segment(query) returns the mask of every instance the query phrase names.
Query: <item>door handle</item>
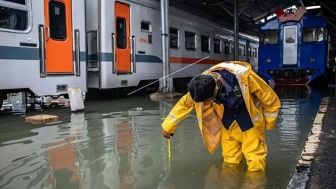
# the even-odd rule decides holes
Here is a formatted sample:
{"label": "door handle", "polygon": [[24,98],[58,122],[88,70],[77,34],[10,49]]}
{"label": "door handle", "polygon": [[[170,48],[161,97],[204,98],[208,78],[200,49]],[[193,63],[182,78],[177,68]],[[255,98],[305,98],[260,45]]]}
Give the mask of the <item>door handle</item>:
{"label": "door handle", "polygon": [[46,38],[45,36],[46,40],[47,42],[50,38],[50,28],[49,27],[45,27],[45,34]]}

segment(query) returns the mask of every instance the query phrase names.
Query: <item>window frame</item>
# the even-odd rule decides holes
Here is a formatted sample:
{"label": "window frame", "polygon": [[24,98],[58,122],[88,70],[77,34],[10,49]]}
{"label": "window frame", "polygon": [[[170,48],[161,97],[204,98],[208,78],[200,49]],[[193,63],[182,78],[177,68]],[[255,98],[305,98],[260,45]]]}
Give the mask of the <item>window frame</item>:
{"label": "window frame", "polygon": [[32,5],[31,0],[25,0],[25,5],[12,2],[1,0],[0,1],[0,6],[4,6],[3,7],[15,9],[23,11],[27,11],[27,26],[25,30],[19,30],[3,28],[0,28],[0,32],[20,33],[29,33],[32,29]]}
{"label": "window frame", "polygon": [[[196,33],[191,31],[187,31],[187,29],[184,33],[185,45],[185,49],[189,51],[196,51],[197,47],[197,40]],[[187,33],[192,34],[193,34],[194,46],[193,48],[187,48],[187,42],[186,35]]]}
{"label": "window frame", "polygon": [[228,55],[232,53],[231,47],[231,43],[230,40],[224,40],[224,54]]}
{"label": "window frame", "polygon": [[[210,51],[210,36],[205,35],[201,35],[200,38],[201,38],[200,43],[201,41],[201,52],[209,53]],[[207,49],[205,49],[205,44],[207,44]],[[204,44],[203,41],[203,40],[206,40]]]}
{"label": "window frame", "polygon": [[[219,38],[215,38],[217,37],[213,38],[213,52],[216,54],[221,54],[222,52],[222,40]],[[215,45],[215,43],[216,45],[215,40],[218,40],[219,44],[218,42],[219,51],[216,51]]]}
{"label": "window frame", "polygon": [[238,56],[246,57],[244,56],[246,56],[246,44],[244,43],[239,43],[239,46],[238,53],[239,51]]}
{"label": "window frame", "polygon": [[23,3],[17,3],[12,1],[14,0],[4,0],[2,1],[14,3],[22,5],[25,5],[26,3],[26,0],[22,0],[25,1],[25,3],[21,4]]}
{"label": "window frame", "polygon": [[[119,49],[126,49],[127,47],[128,42],[127,41],[127,32],[126,25],[127,21],[126,23],[126,18],[122,17],[117,17],[116,20],[116,47]],[[120,46],[118,45],[122,43],[118,43],[119,41],[119,37],[118,39],[119,34],[117,24],[118,24],[118,20],[122,20],[123,22],[123,26],[124,26],[122,31],[123,37],[123,39],[122,37],[124,44],[123,42],[122,46]]]}
{"label": "window frame", "polygon": [[243,56],[246,57],[247,53],[246,55],[246,44],[244,44],[242,45],[243,49],[242,48],[243,52]]}
{"label": "window frame", "polygon": [[[303,27],[302,30],[302,42],[307,43],[317,43],[324,42],[328,42],[328,32],[327,28],[323,27]],[[304,34],[304,30],[307,29],[323,29],[323,40],[321,41],[316,40],[310,41],[305,41]]]}
{"label": "window frame", "polygon": [[[280,34],[279,30],[275,29],[271,29],[269,30],[265,30],[261,31],[260,37],[261,41],[262,44],[265,45],[274,45],[279,43],[279,32]],[[264,35],[262,35],[266,32],[276,32],[277,36],[276,34],[277,39],[276,37],[276,42],[268,43],[270,42],[266,43],[265,44]]]}
{"label": "window frame", "polygon": [[[48,7],[49,11],[49,26],[50,38],[56,41],[66,41],[68,37],[67,34],[67,22],[66,7],[65,3],[61,1],[51,1],[47,2],[49,3]],[[64,29],[63,33],[64,37],[62,37],[56,36],[57,33],[55,32],[54,34],[53,26],[52,28],[54,22],[55,24],[56,19],[50,15],[53,12],[49,9],[54,8],[59,8],[59,6],[51,6],[51,3],[61,4],[63,9],[63,13],[65,14],[61,15],[65,17],[62,17],[62,21],[64,25]],[[61,25],[57,24],[55,25],[59,26]],[[58,20],[60,20],[59,18]],[[57,23],[59,23],[58,21]]]}
{"label": "window frame", "polygon": [[[152,25],[150,21],[142,20],[141,19],[140,26],[140,30],[141,32],[152,33]],[[144,23],[144,24],[148,24],[148,28],[150,29],[147,30],[142,28],[142,24]]]}
{"label": "window frame", "polygon": [[[179,41],[180,37],[180,30],[177,28],[173,27],[169,27],[169,48],[174,49],[179,49],[180,47],[180,39]],[[173,29],[177,31],[177,46],[175,47],[176,46],[172,47],[171,44],[171,36],[170,38],[171,34],[171,29]]]}
{"label": "window frame", "polygon": [[229,50],[229,54],[233,54],[233,53],[235,49],[235,44],[233,40],[229,40],[230,47]]}

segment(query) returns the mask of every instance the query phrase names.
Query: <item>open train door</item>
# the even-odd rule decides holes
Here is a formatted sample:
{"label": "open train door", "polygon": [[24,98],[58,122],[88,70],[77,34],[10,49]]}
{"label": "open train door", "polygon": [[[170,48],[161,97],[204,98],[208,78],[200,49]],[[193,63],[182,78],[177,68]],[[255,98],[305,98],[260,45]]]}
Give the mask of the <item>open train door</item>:
{"label": "open train door", "polygon": [[115,2],[115,21],[116,25],[115,26],[116,42],[115,46],[116,50],[115,51],[116,55],[115,56],[115,60],[116,72],[119,74],[127,73],[131,73],[131,55],[130,34],[130,6],[127,4],[119,2]]}
{"label": "open train door", "polygon": [[45,27],[45,44],[46,74],[74,74],[73,55],[73,43],[72,20],[72,12],[71,14],[72,6],[72,0],[44,0]]}

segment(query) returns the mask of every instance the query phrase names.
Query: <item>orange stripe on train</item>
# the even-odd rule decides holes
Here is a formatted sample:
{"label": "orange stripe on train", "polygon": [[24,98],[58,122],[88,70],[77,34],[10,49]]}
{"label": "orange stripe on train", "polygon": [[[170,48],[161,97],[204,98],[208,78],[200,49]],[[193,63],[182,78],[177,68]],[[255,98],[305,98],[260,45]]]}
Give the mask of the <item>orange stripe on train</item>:
{"label": "orange stripe on train", "polygon": [[[178,63],[187,64],[191,64],[197,61],[201,60],[201,58],[195,58],[179,57],[170,57],[170,63]],[[203,60],[197,63],[198,64],[217,64],[224,61],[224,60],[208,59],[204,59],[206,60]]]}

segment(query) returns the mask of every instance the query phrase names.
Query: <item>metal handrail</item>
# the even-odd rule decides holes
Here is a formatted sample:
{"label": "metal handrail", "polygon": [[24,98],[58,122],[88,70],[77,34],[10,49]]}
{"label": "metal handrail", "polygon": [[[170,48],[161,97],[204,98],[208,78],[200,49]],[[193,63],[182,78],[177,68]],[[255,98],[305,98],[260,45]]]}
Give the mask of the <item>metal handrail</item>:
{"label": "metal handrail", "polygon": [[113,59],[112,62],[113,60],[112,65],[112,73],[116,73],[116,59],[115,44],[115,33],[112,33],[111,35],[112,41],[112,45],[111,43],[112,47],[112,55]]}
{"label": "metal handrail", "polygon": [[40,77],[46,77],[46,63],[45,56],[46,58],[45,51],[45,29],[44,25],[39,25],[39,45],[40,61]]}
{"label": "metal handrail", "polygon": [[80,33],[78,29],[76,29],[75,32],[75,72],[76,76],[80,76],[81,75],[80,68]]}
{"label": "metal handrail", "polygon": [[135,47],[136,43],[135,36],[132,36],[132,50],[131,48],[132,52],[132,56],[131,60],[132,62],[132,66],[133,70],[132,68],[132,73],[135,73],[136,71],[136,63],[135,54],[136,50],[135,52]]}

